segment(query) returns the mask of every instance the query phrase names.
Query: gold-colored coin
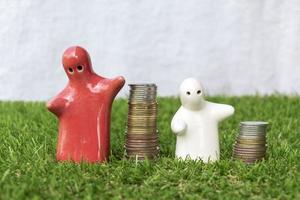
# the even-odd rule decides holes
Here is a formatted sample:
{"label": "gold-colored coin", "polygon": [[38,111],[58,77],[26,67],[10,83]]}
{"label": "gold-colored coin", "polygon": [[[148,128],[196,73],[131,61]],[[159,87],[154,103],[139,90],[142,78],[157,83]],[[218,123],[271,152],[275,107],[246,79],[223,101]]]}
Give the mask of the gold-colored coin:
{"label": "gold-colored coin", "polygon": [[145,139],[158,138],[158,134],[156,134],[156,131],[152,131],[154,132],[127,132],[126,134],[126,138],[133,139]]}
{"label": "gold-colored coin", "polygon": [[253,152],[265,152],[266,150],[266,148],[260,148],[262,147],[256,148],[245,148],[237,146],[236,147],[235,145],[234,150],[238,151]]}
{"label": "gold-colored coin", "polygon": [[242,144],[255,145],[265,145],[266,142],[265,141],[261,141],[257,140],[259,141],[247,140],[241,140],[237,141],[238,144]]}

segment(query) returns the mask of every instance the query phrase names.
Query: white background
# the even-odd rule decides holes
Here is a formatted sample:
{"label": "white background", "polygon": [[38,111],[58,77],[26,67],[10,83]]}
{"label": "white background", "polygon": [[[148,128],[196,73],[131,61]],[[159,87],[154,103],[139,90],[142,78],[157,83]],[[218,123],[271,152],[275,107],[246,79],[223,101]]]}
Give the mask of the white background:
{"label": "white background", "polygon": [[[42,1],[38,0],[0,0],[0,100],[46,100],[58,93],[65,86],[67,79],[61,64],[61,57],[64,50],[68,47],[74,45],[81,45],[89,51],[96,72],[106,77],[125,76],[127,83],[135,83],[154,82],[159,86],[159,95],[177,95],[177,89],[180,83],[184,78],[192,76],[198,78],[204,85],[209,94],[219,94],[236,95],[261,93],[268,94],[275,92],[291,94],[300,93],[300,1],[278,0],[150,0],[109,0],[105,1],[61,0]],[[122,91],[121,96],[129,92],[127,84]]]}

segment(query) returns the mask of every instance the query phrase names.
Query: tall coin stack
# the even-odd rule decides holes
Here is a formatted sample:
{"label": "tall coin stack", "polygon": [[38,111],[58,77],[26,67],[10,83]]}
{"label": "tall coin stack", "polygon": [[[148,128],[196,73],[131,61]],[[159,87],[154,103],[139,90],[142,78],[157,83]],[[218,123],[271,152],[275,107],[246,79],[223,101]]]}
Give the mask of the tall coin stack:
{"label": "tall coin stack", "polygon": [[130,88],[129,104],[127,126],[125,148],[127,157],[142,160],[146,158],[151,159],[155,158],[159,152],[158,141],[157,126],[156,122],[157,118],[157,107],[156,96],[157,86],[154,84],[129,84]]}
{"label": "tall coin stack", "polygon": [[266,122],[254,121],[252,121],[247,122],[241,122],[238,136],[237,136],[233,151],[233,158],[241,160],[248,164],[251,164],[261,160],[265,157],[266,153],[267,146],[266,143],[266,135],[268,123]]}

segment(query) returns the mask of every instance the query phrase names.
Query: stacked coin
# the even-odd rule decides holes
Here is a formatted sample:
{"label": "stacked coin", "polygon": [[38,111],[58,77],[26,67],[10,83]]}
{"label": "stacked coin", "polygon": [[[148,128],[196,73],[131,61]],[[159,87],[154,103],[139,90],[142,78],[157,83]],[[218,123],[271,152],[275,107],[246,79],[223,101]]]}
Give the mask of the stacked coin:
{"label": "stacked coin", "polygon": [[157,109],[156,94],[157,88],[155,84],[130,84],[130,90],[128,115],[125,148],[126,152],[126,156],[130,158],[140,159],[141,160],[146,158],[151,159],[155,158],[159,154],[158,141],[157,126],[156,122],[157,118]]}
{"label": "stacked coin", "polygon": [[240,125],[239,133],[236,139],[236,143],[234,145],[233,154],[233,158],[241,160],[248,164],[251,164],[261,160],[265,157],[267,145],[266,144],[266,134],[268,122],[253,121],[249,121],[247,122],[241,122]]}

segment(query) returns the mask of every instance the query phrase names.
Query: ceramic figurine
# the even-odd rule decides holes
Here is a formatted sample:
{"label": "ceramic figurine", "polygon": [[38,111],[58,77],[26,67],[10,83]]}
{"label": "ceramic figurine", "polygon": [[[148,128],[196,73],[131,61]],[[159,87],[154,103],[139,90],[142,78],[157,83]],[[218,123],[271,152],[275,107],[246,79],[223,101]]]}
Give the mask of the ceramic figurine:
{"label": "ceramic figurine", "polygon": [[179,91],[180,94],[181,106],[172,119],[171,126],[172,131],[177,135],[176,148],[176,157],[184,159],[189,158],[195,160],[200,159],[204,162],[215,161],[219,159],[219,147],[218,123],[234,113],[234,108],[229,105],[219,104],[205,101],[204,96],[203,89],[200,83],[195,78],[187,78],[181,83]]}
{"label": "ceramic figurine", "polygon": [[64,53],[62,60],[64,69],[68,77],[69,81],[66,87],[55,97],[47,103],[47,108],[59,118],[59,131],[57,149],[57,161],[72,161],[77,162],[85,161],[90,163],[108,161],[110,149],[110,118],[112,103],[116,95],[123,86],[125,82],[124,78],[120,76],[113,79],[109,79],[99,76],[93,71],[92,66],[88,52],[80,46],[69,47]]}

